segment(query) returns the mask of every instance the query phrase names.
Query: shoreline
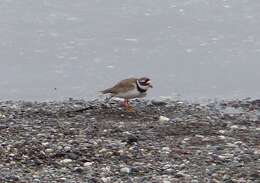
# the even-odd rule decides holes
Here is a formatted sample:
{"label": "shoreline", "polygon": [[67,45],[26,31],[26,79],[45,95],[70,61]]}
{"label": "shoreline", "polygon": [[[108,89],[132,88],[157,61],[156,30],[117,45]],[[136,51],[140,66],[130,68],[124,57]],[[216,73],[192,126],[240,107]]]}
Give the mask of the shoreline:
{"label": "shoreline", "polygon": [[217,101],[207,104],[191,103],[182,101],[144,100],[134,100],[132,104],[136,111],[132,113],[127,112],[120,105],[119,101],[112,101],[108,104],[96,100],[92,101],[76,100],[70,100],[59,102],[36,102],[10,101],[0,102],[0,182],[166,182],[249,182],[253,183],[259,181],[260,146],[259,142],[260,132],[260,100],[245,100]]}

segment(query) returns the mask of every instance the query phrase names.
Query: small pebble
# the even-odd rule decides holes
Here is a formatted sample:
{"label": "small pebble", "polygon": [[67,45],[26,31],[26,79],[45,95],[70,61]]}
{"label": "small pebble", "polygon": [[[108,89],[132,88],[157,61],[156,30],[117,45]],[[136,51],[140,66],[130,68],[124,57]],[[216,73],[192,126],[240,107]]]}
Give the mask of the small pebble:
{"label": "small pebble", "polygon": [[233,125],[229,127],[232,129],[238,129],[239,128],[238,125]]}
{"label": "small pebble", "polygon": [[168,153],[172,150],[168,147],[163,147],[162,150],[163,152]]}
{"label": "small pebble", "polygon": [[190,181],[192,182],[190,183],[199,183],[199,181],[195,179]]}
{"label": "small pebble", "polygon": [[163,180],[163,183],[171,183],[171,181],[167,180]]}
{"label": "small pebble", "polygon": [[152,104],[158,106],[166,105],[168,103],[162,100],[155,100],[155,99],[151,101]]}
{"label": "small pebble", "polygon": [[65,146],[64,149],[66,151],[70,151],[71,149],[71,147],[69,146]]}
{"label": "small pebble", "polygon": [[44,146],[48,146],[49,144],[49,142],[45,142],[41,144]]}
{"label": "small pebble", "polygon": [[101,180],[105,183],[110,183],[111,181],[111,177],[102,177]]}
{"label": "small pebble", "polygon": [[160,116],[159,119],[160,122],[168,122],[170,119],[164,116]]}
{"label": "small pebble", "polygon": [[195,137],[204,138],[204,136],[202,135],[195,135]]}
{"label": "small pebble", "polygon": [[90,166],[94,164],[94,162],[85,162],[83,166],[86,167]]}
{"label": "small pebble", "polygon": [[120,172],[126,174],[130,174],[131,170],[131,169],[127,167],[124,167],[120,169]]}
{"label": "small pebble", "polygon": [[173,121],[178,122],[182,122],[183,120],[183,118],[180,118],[178,117],[173,119],[175,120]]}
{"label": "small pebble", "polygon": [[59,162],[63,164],[68,164],[74,161],[71,159],[64,159]]}
{"label": "small pebble", "polygon": [[1,119],[6,118],[6,115],[4,113],[0,112],[0,118],[3,118]]}
{"label": "small pebble", "polygon": [[218,132],[221,134],[225,134],[227,132],[224,130],[219,130]]}
{"label": "small pebble", "polygon": [[67,180],[66,177],[61,177],[59,180],[63,181],[62,182]]}
{"label": "small pebble", "polygon": [[222,135],[217,137],[219,137],[219,139],[224,140],[226,139],[226,137]]}
{"label": "small pebble", "polygon": [[51,153],[55,151],[54,150],[50,148],[49,148],[45,149],[46,154],[47,153]]}

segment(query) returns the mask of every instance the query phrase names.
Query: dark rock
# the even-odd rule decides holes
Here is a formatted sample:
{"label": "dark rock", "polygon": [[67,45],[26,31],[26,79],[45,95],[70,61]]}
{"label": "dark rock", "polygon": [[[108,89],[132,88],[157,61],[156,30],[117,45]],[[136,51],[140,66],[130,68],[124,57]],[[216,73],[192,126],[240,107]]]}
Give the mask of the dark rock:
{"label": "dark rock", "polygon": [[70,153],[66,153],[65,157],[69,158],[70,159],[75,160],[79,158],[80,157],[76,154],[72,152]]}
{"label": "dark rock", "polygon": [[6,176],[7,181],[10,182],[8,181],[15,182],[16,182],[20,180],[20,179],[21,178],[16,175],[8,175],[10,176]]}
{"label": "dark rock", "polygon": [[84,172],[84,168],[80,167],[77,167],[73,169],[73,172],[79,173],[83,173]]}
{"label": "dark rock", "polygon": [[0,124],[0,130],[3,129],[9,128],[8,127],[8,125],[6,125]]}
{"label": "dark rock", "polygon": [[250,175],[250,179],[253,180],[260,180],[260,177],[259,172],[258,172],[254,170]]}
{"label": "dark rock", "polygon": [[132,145],[137,142],[138,142],[138,137],[133,135],[129,135],[131,136],[128,136],[126,140],[125,140],[128,145]]}
{"label": "dark rock", "polygon": [[156,106],[162,106],[167,105],[167,102],[160,100],[152,100],[151,103]]}

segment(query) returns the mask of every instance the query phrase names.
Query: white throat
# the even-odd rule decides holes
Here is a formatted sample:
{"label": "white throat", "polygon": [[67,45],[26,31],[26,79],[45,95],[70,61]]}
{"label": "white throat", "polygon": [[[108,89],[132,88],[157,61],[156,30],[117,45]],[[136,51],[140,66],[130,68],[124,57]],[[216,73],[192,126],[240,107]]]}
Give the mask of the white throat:
{"label": "white throat", "polygon": [[137,79],[137,83],[138,87],[142,89],[143,90],[148,90],[149,89],[149,85],[144,86],[140,84],[138,80]]}

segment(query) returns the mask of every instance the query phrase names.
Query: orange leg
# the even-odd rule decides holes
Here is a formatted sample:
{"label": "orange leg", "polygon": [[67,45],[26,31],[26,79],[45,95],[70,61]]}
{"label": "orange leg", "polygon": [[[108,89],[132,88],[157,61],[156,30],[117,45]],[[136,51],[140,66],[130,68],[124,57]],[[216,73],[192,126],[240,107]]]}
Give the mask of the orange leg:
{"label": "orange leg", "polygon": [[130,100],[126,99],[124,101],[124,107],[128,108],[129,106],[129,101]]}
{"label": "orange leg", "polygon": [[127,111],[130,112],[134,112],[133,108],[129,105],[129,100],[127,99],[124,100],[124,105]]}

